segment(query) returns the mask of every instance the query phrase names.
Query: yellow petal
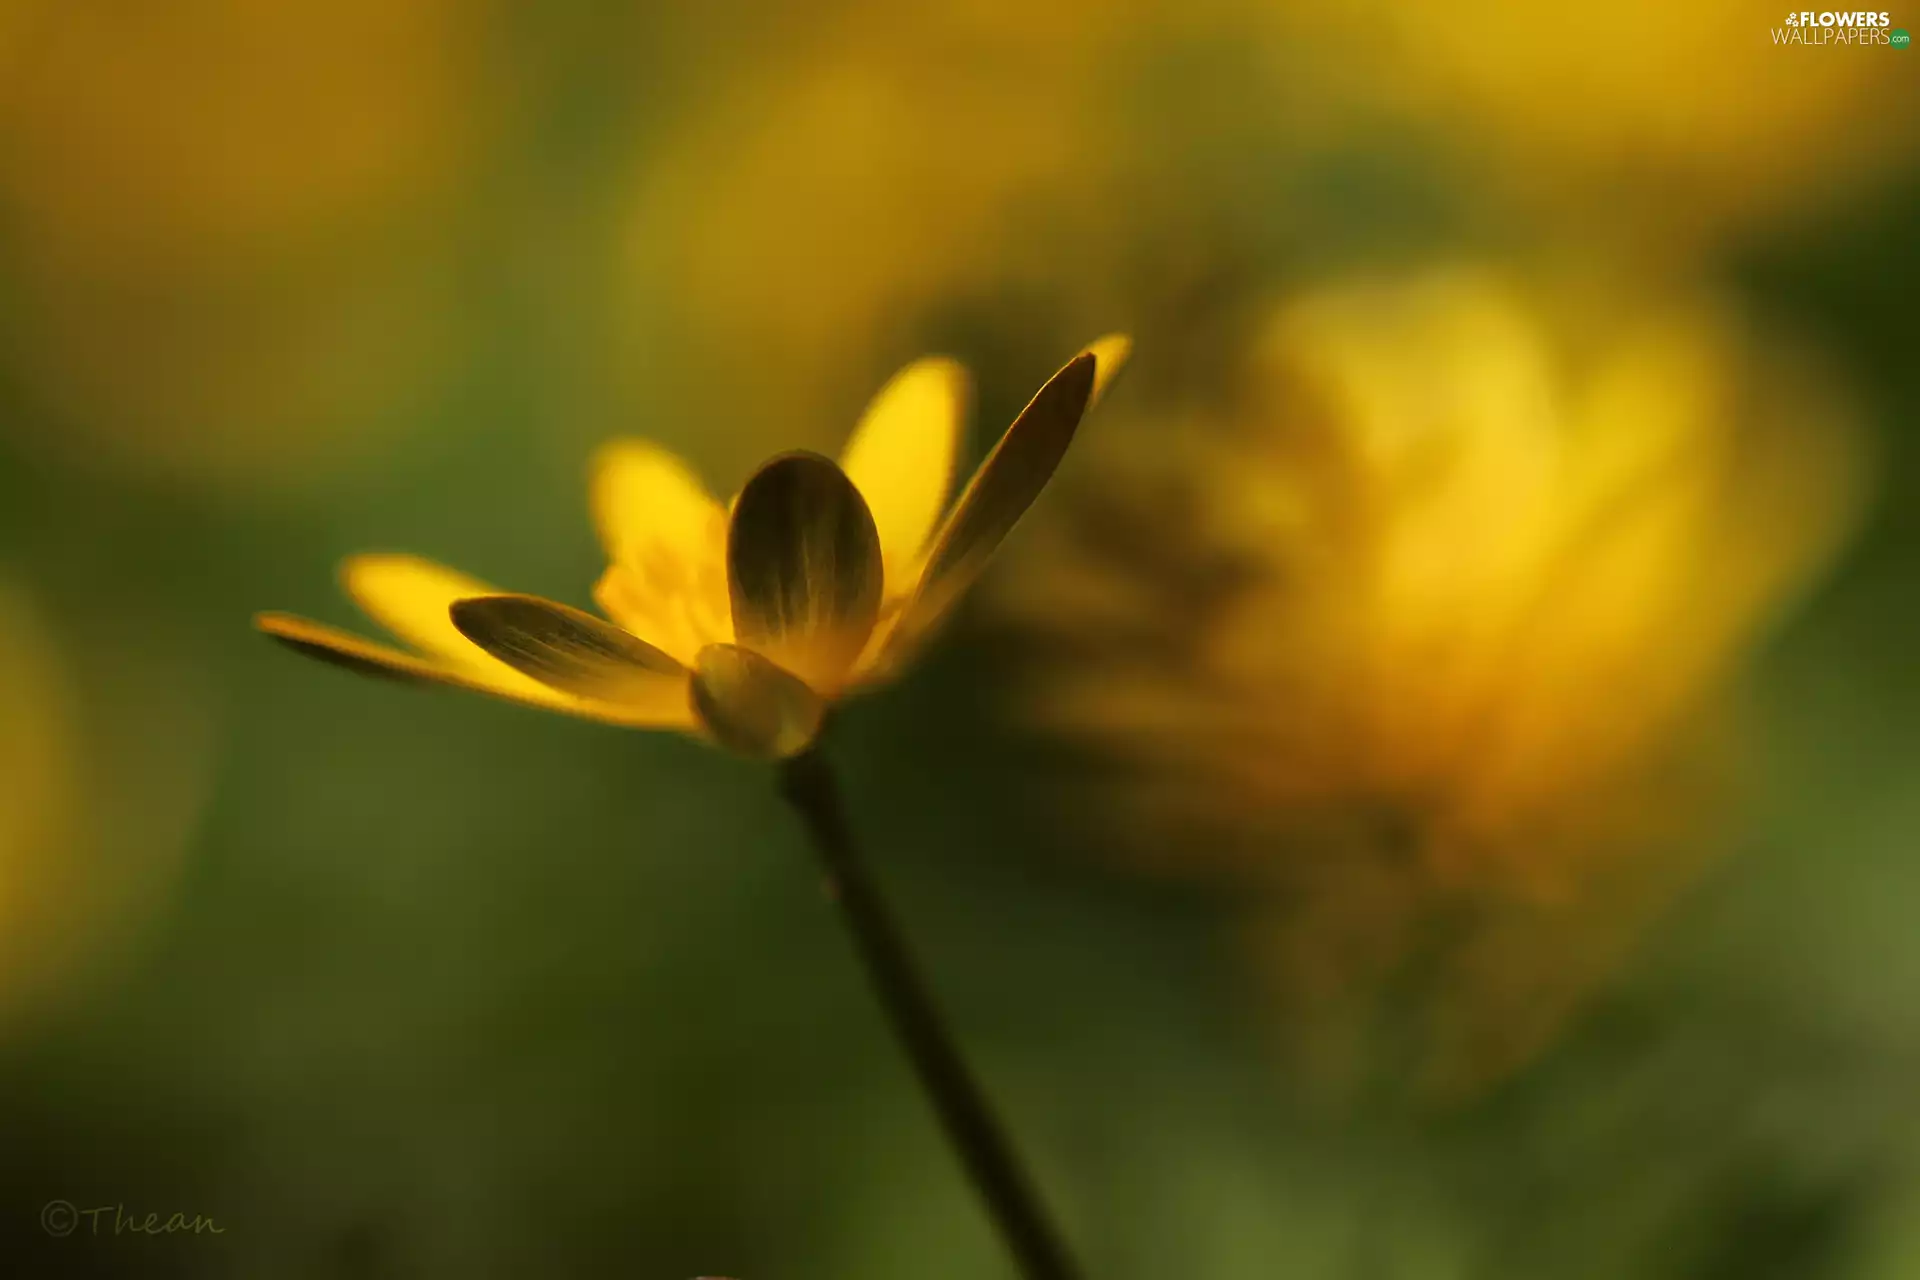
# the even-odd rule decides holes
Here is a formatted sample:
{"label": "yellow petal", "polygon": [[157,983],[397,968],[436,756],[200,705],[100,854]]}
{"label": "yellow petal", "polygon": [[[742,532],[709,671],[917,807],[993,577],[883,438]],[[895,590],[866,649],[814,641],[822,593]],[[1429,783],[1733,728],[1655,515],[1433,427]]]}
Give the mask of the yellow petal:
{"label": "yellow petal", "polygon": [[495,665],[456,630],[447,612],[455,599],[495,593],[495,587],[421,557],[401,554],[365,554],[350,557],[341,564],[340,576],[345,589],[365,613],[395,635],[423,652],[468,670],[490,671]]}
{"label": "yellow petal", "polygon": [[1096,352],[1082,352],[1054,375],[1018,416],[973,477],[928,552],[925,573],[875,662],[882,668],[896,666],[901,655],[927,634],[983,569],[992,554],[1038,496],[1058,466],[1093,395],[1100,358]]}
{"label": "yellow petal", "polygon": [[646,728],[688,728],[694,721],[684,693],[685,680],[676,683],[672,697],[663,695],[648,702],[613,703],[577,697],[536,681],[488,658],[483,669],[469,670],[438,658],[417,656],[308,619],[281,613],[261,613],[254,618],[256,628],[299,653],[360,673],[413,682],[445,685],[538,708],[629,727]]}
{"label": "yellow petal", "polygon": [[257,613],[253,621],[257,629],[296,652],[358,673],[412,682],[462,682],[444,662],[423,658],[296,615],[274,612]]}
{"label": "yellow petal", "polygon": [[612,565],[594,593],[597,602],[616,620],[689,664],[704,643],[731,640],[724,554],[727,515],[681,459],[648,442],[622,439],[602,448],[592,466],[591,501],[600,535]]}
{"label": "yellow petal", "polygon": [[687,464],[676,455],[648,441],[626,439],[609,442],[598,451],[591,466],[590,501],[596,525],[609,560],[641,567],[661,551],[692,557],[717,544],[724,533],[721,508]]}
{"label": "yellow petal", "polygon": [[739,640],[801,678],[824,696],[832,697],[873,631],[881,600],[883,573],[878,535],[863,497],[834,462],[818,455],[795,452],[769,461],[746,483],[734,508],[728,535],[727,560],[734,629]]}
{"label": "yellow petal", "polygon": [[723,545],[716,543],[712,567],[702,571],[700,580],[692,590],[661,589],[658,579],[651,579],[624,564],[610,564],[592,588],[593,599],[605,615],[633,634],[649,641],[684,665],[691,665],[699,649],[709,643],[730,642],[733,636],[726,586]]}
{"label": "yellow petal", "polygon": [[496,587],[432,561],[406,554],[361,554],[344,560],[339,573],[346,591],[369,616],[416,649],[466,676],[472,686],[543,705],[551,703],[551,690],[490,656],[460,633],[448,615],[452,604],[459,599],[499,593]]}
{"label": "yellow petal", "polygon": [[907,576],[937,524],[951,485],[955,454],[969,399],[969,382],[964,368],[948,358],[929,357],[912,363],[893,377],[871,402],[842,455],[843,468],[867,502],[880,539],[887,595],[900,594],[913,587]]}
{"label": "yellow petal", "polygon": [[702,725],[718,743],[735,753],[757,759],[781,759],[803,752],[817,737],[827,705],[804,681],[754,651],[720,643],[700,651],[691,683],[691,703]]}
{"label": "yellow petal", "polygon": [[1109,387],[1122,371],[1130,356],[1132,348],[1132,338],[1123,334],[1111,334],[1097,340],[1084,349],[1084,353],[1095,356],[1096,366],[1093,388],[1085,411],[1090,412],[1101,400]]}
{"label": "yellow petal", "polygon": [[466,638],[509,666],[554,689],[589,700],[626,705],[670,705],[677,700],[684,703],[686,670],[678,661],[622,629],[568,606],[526,595],[494,595],[457,601],[450,610],[453,623]]}

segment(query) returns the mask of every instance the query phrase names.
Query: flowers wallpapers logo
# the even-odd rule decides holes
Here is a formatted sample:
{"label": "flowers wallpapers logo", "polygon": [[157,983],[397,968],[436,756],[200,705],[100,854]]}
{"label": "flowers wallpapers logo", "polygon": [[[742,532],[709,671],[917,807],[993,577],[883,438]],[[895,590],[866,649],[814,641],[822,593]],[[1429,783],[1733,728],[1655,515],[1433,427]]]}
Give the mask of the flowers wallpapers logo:
{"label": "flowers wallpapers logo", "polygon": [[1887,12],[1870,12],[1800,11],[1787,14],[1783,27],[1773,28],[1773,42],[1777,45],[1885,45],[1902,48],[1904,43],[1896,39],[1901,33],[1893,31],[1890,16]]}

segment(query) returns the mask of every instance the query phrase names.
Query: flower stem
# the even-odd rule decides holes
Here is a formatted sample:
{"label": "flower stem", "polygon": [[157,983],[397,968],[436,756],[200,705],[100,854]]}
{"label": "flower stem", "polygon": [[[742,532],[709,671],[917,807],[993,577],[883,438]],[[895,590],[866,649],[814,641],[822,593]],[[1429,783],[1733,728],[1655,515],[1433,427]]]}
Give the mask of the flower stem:
{"label": "flower stem", "polygon": [[781,791],[804,820],[825,872],[829,891],[839,907],[869,980],[958,1157],[1027,1280],[1074,1280],[1076,1271],[1005,1134],[941,1018],[896,925],[855,847],[831,766],[817,746],[781,765]]}

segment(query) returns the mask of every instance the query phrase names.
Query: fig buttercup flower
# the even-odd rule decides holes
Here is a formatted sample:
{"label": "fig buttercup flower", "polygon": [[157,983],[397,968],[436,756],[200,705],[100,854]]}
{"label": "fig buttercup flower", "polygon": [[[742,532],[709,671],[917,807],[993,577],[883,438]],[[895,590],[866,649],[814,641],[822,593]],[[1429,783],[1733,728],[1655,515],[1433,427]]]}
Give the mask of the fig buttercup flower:
{"label": "fig buttercup flower", "polygon": [[1049,379],[1013,422],[949,509],[946,502],[969,395],[967,373],[949,358],[926,357],[899,372],[872,401],[838,462],[810,452],[786,453],[760,466],[729,505],[715,500],[684,461],[649,441],[620,440],[603,447],[592,468],[591,505],[610,563],[592,593],[608,620],[541,597],[508,593],[417,556],[385,554],[352,556],[342,564],[342,585],[363,611],[413,648],[409,652],[295,615],[265,612],[254,619],[260,630],[301,652],[366,673],[458,687],[556,711],[626,726],[685,731],[752,758],[789,759],[813,744],[831,704],[894,677],[928,638],[1051,478],[1081,421],[1124,364],[1131,342],[1116,334],[1092,344]]}
{"label": "fig buttercup flower", "polygon": [[258,627],[299,651],[364,672],[460,687],[614,724],[683,730],[746,756],[775,761],[779,790],[802,821],[874,993],[986,1210],[1026,1280],[1071,1280],[1077,1272],[1014,1148],[949,1032],[855,840],[830,762],[817,744],[830,705],[896,674],[934,630],[1049,481],[1086,413],[1125,362],[1130,340],[1115,334],[1070,359],[1021,411],[943,517],[967,391],[966,374],[950,359],[926,358],[898,373],[869,407],[839,462],[804,451],[780,455],[761,466],[726,507],[714,500],[682,461],[652,444],[625,440],[605,447],[593,467],[592,506],[611,563],[593,592],[610,621],[536,596],[502,594],[451,570],[410,556],[360,556],[343,566],[345,587],[365,611],[415,647],[412,653],[288,614],[260,614]]}

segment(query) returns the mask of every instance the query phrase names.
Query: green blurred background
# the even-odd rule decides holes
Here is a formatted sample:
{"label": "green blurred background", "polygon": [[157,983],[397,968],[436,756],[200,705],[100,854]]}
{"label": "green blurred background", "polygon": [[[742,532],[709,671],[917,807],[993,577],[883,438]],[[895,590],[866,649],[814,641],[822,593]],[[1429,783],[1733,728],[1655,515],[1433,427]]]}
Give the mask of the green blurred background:
{"label": "green blurred background", "polygon": [[[1712,749],[1712,815],[1637,857],[1675,868],[1544,1033],[1457,1088],[1418,1088],[1403,1039],[1327,1067],[1247,939],[1264,875],[1221,873],[1213,824],[1154,828],[1152,868],[1116,848],[1103,733],[1034,713],[1055,668],[1030,611],[977,601],[908,680],[849,709],[835,732],[852,814],[952,1016],[1094,1276],[1178,1278],[1920,1277],[1920,686],[1917,682],[1920,290],[1920,55],[1879,47],[1782,47],[1758,4],[1618,5],[1523,19],[1496,5],[1392,0],[1334,11],[1236,2],[667,5],[0,0],[0,1255],[17,1276],[633,1276],[933,1280],[1010,1274],[876,1016],[768,772],[687,742],[367,681],[299,661],[249,630],[257,608],[350,621],[332,566],[353,550],[404,549],[578,604],[602,566],[584,506],[584,461],[602,438],[644,434],[685,453],[723,494],[777,448],[833,449],[886,375],[925,350],[960,356],[978,378],[976,450],[1079,344],[1114,328],[1136,334],[1136,363],[993,575],[1017,592],[1024,546],[1114,492],[1101,428],[1148,443],[1148,474],[1178,471],[1182,436],[1221,402],[1268,310],[1306,292],[1469,260],[1541,289],[1566,269],[1712,297],[1820,360],[1847,418],[1794,423],[1814,457],[1842,427],[1865,478],[1839,536],[1779,590],[1794,610],[1741,630],[1712,699],[1739,709]],[[39,1215],[50,1200],[212,1217],[220,1235],[51,1237]],[[1383,982],[1316,992],[1397,1027],[1453,981],[1408,947]],[[1256,806],[1218,815],[1245,862],[1313,858],[1313,841]],[[1584,879],[1538,894],[1485,874],[1463,892],[1579,921]],[[1121,562],[1160,572],[1175,530],[1123,514]],[[1668,654],[1656,637],[1600,696],[1628,701]],[[1500,965],[1556,970],[1555,926]]]}

